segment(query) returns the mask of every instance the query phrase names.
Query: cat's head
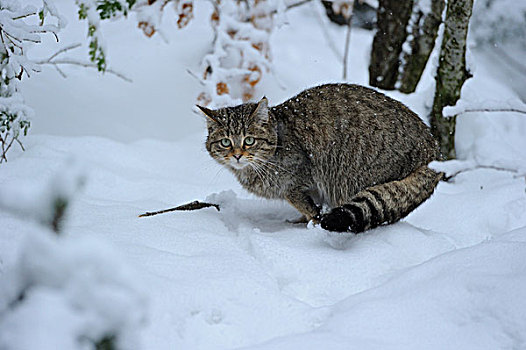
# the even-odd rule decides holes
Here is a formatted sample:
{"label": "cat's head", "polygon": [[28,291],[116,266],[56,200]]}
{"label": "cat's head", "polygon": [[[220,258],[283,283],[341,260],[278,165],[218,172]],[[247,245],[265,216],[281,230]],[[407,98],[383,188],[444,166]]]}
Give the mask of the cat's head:
{"label": "cat's head", "polygon": [[248,166],[257,167],[258,163],[264,162],[275,153],[277,144],[277,134],[274,121],[268,110],[268,102],[265,97],[257,103],[247,103],[232,107],[227,107],[215,110],[211,110],[204,107],[197,106],[207,117],[208,136],[206,143],[206,147],[210,155],[218,162],[232,169],[240,170]]}

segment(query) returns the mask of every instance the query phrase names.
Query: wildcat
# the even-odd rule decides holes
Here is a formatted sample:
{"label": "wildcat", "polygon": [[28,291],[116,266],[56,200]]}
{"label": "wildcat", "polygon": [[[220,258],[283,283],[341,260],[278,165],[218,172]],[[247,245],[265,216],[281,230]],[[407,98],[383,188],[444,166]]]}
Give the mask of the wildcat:
{"label": "wildcat", "polygon": [[[439,156],[438,147],[428,128],[415,113],[401,103],[369,88],[350,84],[327,84],[308,89],[277,106],[269,107],[265,96],[257,103],[249,103],[214,110],[197,106],[207,117],[208,136],[206,142],[207,151],[216,161],[230,169],[244,188],[255,194],[266,198],[285,199],[303,215],[303,219],[321,223],[322,228],[333,231],[361,232],[383,224],[394,223],[407,215],[430,196],[443,175],[428,168],[427,164]],[[320,212],[323,205],[333,209],[324,215]]]}

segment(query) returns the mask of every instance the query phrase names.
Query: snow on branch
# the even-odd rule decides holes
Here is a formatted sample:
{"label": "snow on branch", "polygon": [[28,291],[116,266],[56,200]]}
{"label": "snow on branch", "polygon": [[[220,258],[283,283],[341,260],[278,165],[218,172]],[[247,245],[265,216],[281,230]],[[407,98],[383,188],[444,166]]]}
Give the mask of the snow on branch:
{"label": "snow on branch", "polygon": [[[284,0],[247,0],[243,1],[227,0],[209,0],[214,8],[210,20],[214,33],[214,39],[210,52],[202,58],[201,74],[190,73],[198,79],[203,88],[197,99],[199,104],[221,106],[243,102],[255,98],[256,87],[265,73],[272,71],[270,43],[269,39],[272,32],[276,27],[285,22],[285,11],[308,3],[312,0],[300,0],[288,2]],[[148,38],[158,33],[164,38],[161,27],[164,11],[168,5],[172,6],[176,14],[176,24],[178,28],[185,28],[194,18],[194,0],[76,0],[79,10],[79,18],[87,20],[90,51],[90,59],[100,71],[107,71],[106,50],[100,28],[102,20],[126,16],[131,10],[135,13],[139,27]],[[349,3],[349,1],[338,1],[338,3]]]}
{"label": "snow on branch", "polygon": [[467,113],[482,112],[511,112],[523,114],[526,114],[526,104],[518,100],[500,101],[494,101],[490,100],[486,101],[473,103],[474,102],[466,102],[460,99],[455,106],[448,106],[443,109],[443,115],[446,117],[450,117],[458,115]]}
{"label": "snow on branch", "polygon": [[42,0],[42,7],[38,8],[21,4],[18,0],[11,1],[2,1],[0,7],[0,70],[2,77],[0,81],[0,163],[7,161],[7,153],[11,150],[13,145],[17,144],[24,150],[20,137],[27,134],[30,127],[30,119],[33,114],[32,109],[26,106],[23,98],[19,91],[18,82],[24,77],[28,78],[34,73],[41,72],[41,65],[52,65],[63,77],[67,76],[60,67],[66,65],[74,65],[106,71],[126,81],[132,81],[122,74],[112,69],[108,69],[102,48],[102,40],[98,35],[98,23],[95,19],[99,16],[106,18],[112,17],[120,11],[125,13],[136,0],[126,0],[127,7],[115,1],[101,2],[95,0],[78,2],[80,7],[79,16],[86,16],[93,22],[90,26],[89,32],[91,40],[89,51],[92,62],[84,61],[63,57],[63,54],[80,46],[76,44],[64,47],[46,59],[37,60],[28,58],[27,53],[33,45],[41,43],[42,35],[51,35],[58,41],[58,32],[66,25],[66,21],[58,12],[51,0]]}
{"label": "snow on branch", "polygon": [[[40,70],[38,64],[27,57],[27,52],[32,44],[41,43],[41,36],[45,34],[51,34],[58,40],[57,33],[65,24],[65,20],[58,13],[55,8],[48,0],[44,0],[42,8],[38,9],[32,6],[23,6],[17,1],[2,2],[0,9],[0,70],[2,77],[0,84],[0,163],[7,161],[7,153],[15,142],[23,148],[19,137],[27,134],[30,124],[29,120],[33,112],[25,103],[19,91],[18,82],[24,75],[28,77],[33,73]],[[54,24],[44,23],[49,18],[53,20]]]}
{"label": "snow on branch", "polygon": [[480,169],[491,169],[491,170],[508,172],[514,174],[514,177],[518,178],[522,177],[526,177],[526,169],[518,169],[510,167],[502,166],[495,164],[481,164],[474,159],[468,160],[456,160],[440,161],[434,161],[429,164],[430,168],[438,172],[442,172],[445,174],[444,181],[450,181],[460,174],[465,172],[472,171]]}
{"label": "snow on branch", "polygon": [[211,20],[215,35],[212,52],[204,57],[202,63],[203,76],[200,80],[204,86],[204,90],[198,97],[198,103],[205,105],[213,105],[217,107],[249,101],[254,98],[256,85],[260,82],[264,73],[271,70],[271,56],[269,40],[270,35],[275,27],[282,22],[283,12],[287,9],[282,0],[249,0],[244,2],[224,1],[213,1],[214,9]]}

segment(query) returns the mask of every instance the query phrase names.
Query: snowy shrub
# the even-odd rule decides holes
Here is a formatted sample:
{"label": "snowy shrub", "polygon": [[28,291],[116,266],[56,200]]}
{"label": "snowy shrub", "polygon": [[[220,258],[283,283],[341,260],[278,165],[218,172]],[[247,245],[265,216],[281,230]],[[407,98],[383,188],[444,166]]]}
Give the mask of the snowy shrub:
{"label": "snowy shrub", "polygon": [[202,64],[202,68],[204,72],[202,82],[206,88],[198,99],[201,104],[207,105],[212,102],[217,106],[239,103],[253,99],[255,87],[261,79],[264,71],[269,72],[271,56],[270,57],[269,36],[276,22],[273,14],[283,10],[279,2],[253,0],[244,2],[224,1],[215,3],[215,9],[211,18],[215,34],[214,47],[212,52],[204,57]]}
{"label": "snowy shrub", "polygon": [[83,183],[83,177],[77,167],[69,166],[65,170],[56,174],[51,181],[40,186],[18,183],[5,184],[0,189],[0,207],[25,219],[29,218],[44,225],[33,225],[29,219],[26,238],[20,248],[17,260],[13,267],[0,277],[0,349],[134,349],[140,347],[139,331],[145,320],[145,298],[134,277],[134,273],[115,249],[93,238],[67,236],[60,232],[61,222],[72,197]]}
{"label": "snowy shrub", "polygon": [[133,272],[124,262],[117,251],[97,240],[85,238],[54,236],[43,230],[37,230],[26,238],[14,269],[3,276],[0,297],[0,349],[132,349],[140,347],[139,331],[145,320],[145,299],[134,279]]}
{"label": "snowy shrub", "polygon": [[105,71],[107,68],[104,43],[100,30],[100,20],[108,19],[118,17],[122,15],[126,16],[131,7],[135,4],[135,0],[116,1],[112,0],[99,1],[95,0],[77,0],[77,4],[79,7],[78,15],[80,20],[87,20],[88,24],[89,50],[89,56],[91,61],[95,63],[99,71]]}
{"label": "snowy shrub", "polygon": [[[65,23],[49,0],[44,0],[42,7],[38,9],[32,6],[24,6],[16,0],[0,0],[0,70],[1,74],[0,85],[0,163],[7,160],[6,154],[16,141],[21,147],[20,135],[26,135],[30,125],[30,121],[33,111],[25,105],[24,100],[19,91],[18,83],[24,75],[28,77],[34,72],[40,71],[38,65],[27,57],[27,52],[33,44],[40,43],[42,34],[48,33],[56,36],[58,31]],[[50,17],[55,19],[56,24],[45,24],[45,20]]]}
{"label": "snowy shrub", "polygon": [[[214,41],[210,52],[202,60],[202,73],[199,79],[204,89],[197,98],[200,104],[219,106],[247,101],[254,97],[255,87],[260,81],[264,72],[269,72],[271,68],[270,63],[271,58],[269,40],[271,32],[280,21],[286,7],[283,0],[252,0],[242,1],[226,0],[222,1],[216,0],[211,2],[214,8],[210,21],[214,31]],[[139,27],[147,37],[151,37],[160,30],[164,11],[168,5],[172,5],[177,17],[176,23],[178,28],[184,28],[193,18],[193,0],[166,0],[162,1],[150,0],[76,0],[79,7],[79,18],[88,21],[89,52],[90,58],[97,65],[99,70],[104,71],[107,65],[106,50],[100,28],[101,20],[126,16],[131,10],[136,13]]]}

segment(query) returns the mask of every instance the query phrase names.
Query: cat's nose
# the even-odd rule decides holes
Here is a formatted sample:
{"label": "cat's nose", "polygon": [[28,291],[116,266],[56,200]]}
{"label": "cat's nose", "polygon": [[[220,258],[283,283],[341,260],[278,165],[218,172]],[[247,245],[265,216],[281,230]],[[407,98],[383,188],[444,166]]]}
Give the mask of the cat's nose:
{"label": "cat's nose", "polygon": [[235,160],[238,160],[239,161],[242,156],[242,154],[234,154],[233,157],[237,159]]}

